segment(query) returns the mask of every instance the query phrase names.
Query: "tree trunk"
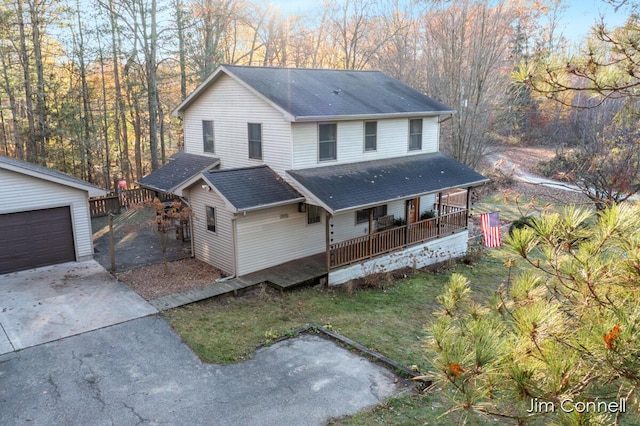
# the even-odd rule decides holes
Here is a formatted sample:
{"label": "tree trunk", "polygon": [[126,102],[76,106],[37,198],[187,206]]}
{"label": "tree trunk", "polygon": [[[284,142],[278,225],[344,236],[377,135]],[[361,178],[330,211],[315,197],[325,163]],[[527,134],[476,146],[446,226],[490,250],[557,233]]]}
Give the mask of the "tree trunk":
{"label": "tree trunk", "polygon": [[0,54],[0,59],[3,72],[4,89],[9,99],[9,103],[11,114],[12,127],[13,133],[15,152],[16,159],[24,159],[24,148],[20,132],[17,107],[15,95],[13,88],[11,86],[11,82],[7,70],[8,68],[4,54]]}
{"label": "tree trunk", "polygon": [[90,105],[89,93],[86,75],[86,67],[84,59],[85,50],[83,28],[80,10],[80,1],[76,0],[77,30],[78,35],[77,46],[77,50],[79,63],[82,103],[82,113],[81,117],[82,125],[81,142],[85,153],[86,169],[87,174],[86,179],[90,182],[94,182],[95,178],[93,173],[94,169],[92,142],[93,136],[91,126],[93,120]]}
{"label": "tree trunk", "polygon": [[[184,16],[183,5],[181,0],[176,0],[176,20],[179,52],[180,84],[181,101],[185,99],[187,95],[186,78],[186,59],[185,48],[184,29],[185,25]],[[164,164],[164,157],[163,162]]]}
{"label": "tree trunk", "polygon": [[37,153],[37,146],[36,133],[33,114],[33,97],[29,56],[27,52],[25,27],[24,20],[24,11],[23,0],[16,0],[18,26],[20,38],[19,53],[21,63],[23,72],[26,110],[29,134],[28,135],[26,149],[26,160],[33,163],[37,163],[38,158]]}
{"label": "tree trunk", "polygon": [[46,148],[49,135],[47,119],[45,92],[45,86],[42,53],[40,27],[41,27],[39,5],[43,5],[34,0],[30,5],[30,14],[32,30],[32,40],[37,82],[36,99],[36,117],[37,121],[36,132],[36,136],[38,153],[37,158],[42,165],[46,165]]}
{"label": "tree trunk", "polygon": [[151,170],[155,170],[159,168],[158,152],[157,105],[157,80],[156,63],[157,49],[156,45],[157,41],[157,33],[156,14],[157,0],[151,0],[151,9],[149,13],[150,19],[150,28],[147,27],[146,11],[142,8],[140,14],[141,18],[142,40],[144,50],[145,64],[145,72],[147,87],[148,117],[149,139],[149,145],[151,161]]}
{"label": "tree trunk", "polygon": [[115,97],[114,107],[115,111],[114,118],[114,130],[115,144],[118,148],[120,157],[119,162],[121,175],[126,179],[132,179],[129,159],[128,134],[126,122],[125,107],[122,91],[120,77],[120,52],[121,38],[117,23],[114,0],[109,0],[108,6],[112,46],[112,53],[113,73]]}

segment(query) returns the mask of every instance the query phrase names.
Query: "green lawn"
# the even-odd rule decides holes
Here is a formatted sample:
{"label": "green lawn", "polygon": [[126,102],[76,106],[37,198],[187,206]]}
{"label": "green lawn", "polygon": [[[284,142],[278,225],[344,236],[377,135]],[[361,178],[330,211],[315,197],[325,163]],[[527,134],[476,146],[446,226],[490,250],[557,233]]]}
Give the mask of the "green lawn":
{"label": "green lawn", "polygon": [[534,214],[538,215],[543,211],[562,212],[566,205],[554,204],[538,198],[519,197],[516,204],[515,197],[511,194],[505,197],[505,193],[495,193],[482,199],[474,204],[471,213],[476,216],[484,213],[496,211],[500,212],[500,218],[509,221],[513,221],[523,216]]}
{"label": "green lawn", "polygon": [[[284,336],[307,323],[315,323],[331,328],[335,331],[409,367],[416,366],[421,371],[427,371],[428,365],[422,345],[425,336],[424,327],[431,319],[436,306],[435,300],[453,271],[467,275],[478,298],[488,298],[507,277],[507,270],[496,251],[485,251],[484,259],[472,266],[459,264],[438,272],[418,272],[396,282],[384,284],[382,288],[348,292],[343,289],[309,288],[281,294],[271,291],[259,291],[245,297],[206,301],[164,313],[171,324],[187,343],[204,361],[212,363],[229,363],[240,362],[250,357],[256,347],[278,336]],[[347,424],[417,424],[447,424],[437,417],[445,410],[445,403],[436,395],[406,395],[391,400],[373,410],[337,422]]]}
{"label": "green lawn", "polygon": [[239,362],[251,356],[257,345],[263,344],[276,337],[284,336],[305,324],[314,323],[328,327],[403,364],[425,367],[421,345],[424,334],[423,328],[436,308],[435,299],[440,293],[451,272],[459,272],[465,274],[479,293],[489,295],[495,290],[507,272],[502,262],[488,251],[483,260],[473,266],[457,265],[443,273],[418,272],[394,283],[385,283],[382,288],[348,292],[343,289],[310,288],[284,293],[272,291],[257,291],[245,297],[210,300],[169,311],[165,314],[171,324],[184,340],[206,363],[230,363]]}

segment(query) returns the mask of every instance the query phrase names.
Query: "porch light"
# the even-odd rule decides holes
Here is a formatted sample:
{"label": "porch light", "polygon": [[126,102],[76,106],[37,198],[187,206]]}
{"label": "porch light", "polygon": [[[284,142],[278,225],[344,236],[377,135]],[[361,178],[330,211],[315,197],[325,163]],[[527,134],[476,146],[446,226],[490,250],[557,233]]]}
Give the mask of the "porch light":
{"label": "porch light", "polygon": [[307,210],[306,203],[302,202],[299,202],[298,205],[298,212],[303,213],[305,213]]}

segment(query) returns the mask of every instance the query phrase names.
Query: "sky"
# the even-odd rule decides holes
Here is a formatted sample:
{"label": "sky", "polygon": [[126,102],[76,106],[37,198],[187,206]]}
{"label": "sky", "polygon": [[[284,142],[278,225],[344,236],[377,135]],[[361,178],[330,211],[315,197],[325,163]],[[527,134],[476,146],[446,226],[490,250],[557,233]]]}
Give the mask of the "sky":
{"label": "sky", "polygon": [[603,16],[606,27],[616,27],[624,24],[629,13],[623,9],[615,12],[613,7],[601,0],[565,0],[567,7],[563,14],[563,18],[561,22],[564,26],[563,32],[566,38],[572,42],[579,43],[584,37],[588,35],[592,26]]}
{"label": "sky", "polygon": [[[579,43],[583,38],[589,34],[591,28],[602,16],[607,26],[615,27],[623,24],[628,16],[628,12],[622,9],[616,13],[613,7],[602,0],[564,0],[567,9],[562,13],[561,23],[563,26],[563,33],[570,42],[570,44]],[[271,3],[279,6],[281,11],[285,13],[308,12],[322,4],[316,0],[270,0]]]}

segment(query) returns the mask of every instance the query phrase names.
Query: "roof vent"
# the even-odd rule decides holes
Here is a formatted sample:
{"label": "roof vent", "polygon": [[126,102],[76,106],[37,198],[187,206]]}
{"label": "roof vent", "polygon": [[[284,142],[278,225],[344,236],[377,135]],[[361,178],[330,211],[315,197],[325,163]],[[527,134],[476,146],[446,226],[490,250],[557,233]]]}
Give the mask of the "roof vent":
{"label": "roof vent", "polygon": [[333,90],[333,93],[337,95],[341,93],[341,89],[337,89]]}

